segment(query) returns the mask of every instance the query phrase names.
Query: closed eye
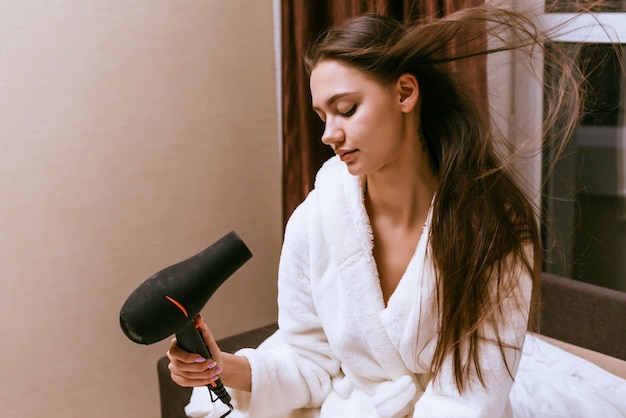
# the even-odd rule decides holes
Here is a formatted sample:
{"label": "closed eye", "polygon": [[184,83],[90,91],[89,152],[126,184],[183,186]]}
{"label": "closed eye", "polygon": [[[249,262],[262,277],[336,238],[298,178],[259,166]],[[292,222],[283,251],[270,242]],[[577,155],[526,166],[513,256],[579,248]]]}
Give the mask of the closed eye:
{"label": "closed eye", "polygon": [[355,112],[357,108],[357,104],[354,104],[347,112],[339,113],[344,117],[348,117],[352,116]]}

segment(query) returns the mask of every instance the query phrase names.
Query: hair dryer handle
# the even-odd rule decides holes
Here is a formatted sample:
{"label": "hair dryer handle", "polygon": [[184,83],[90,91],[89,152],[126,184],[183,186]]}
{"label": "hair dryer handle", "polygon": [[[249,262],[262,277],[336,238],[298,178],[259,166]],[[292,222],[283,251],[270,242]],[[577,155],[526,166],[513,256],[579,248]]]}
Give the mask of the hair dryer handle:
{"label": "hair dryer handle", "polygon": [[[207,359],[211,358],[210,352],[204,341],[202,334],[193,321],[189,321],[183,328],[176,333],[177,345],[185,351],[198,354]],[[214,382],[207,386],[218,398],[232,410],[231,402],[231,398],[219,378]]]}

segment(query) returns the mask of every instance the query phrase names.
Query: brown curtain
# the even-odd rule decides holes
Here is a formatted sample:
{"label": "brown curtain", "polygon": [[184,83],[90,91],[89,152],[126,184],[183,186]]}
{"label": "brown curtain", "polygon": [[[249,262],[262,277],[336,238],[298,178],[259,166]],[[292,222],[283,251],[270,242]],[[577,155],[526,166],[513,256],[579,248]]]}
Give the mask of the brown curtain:
{"label": "brown curtain", "polygon": [[[285,224],[294,209],[301,203],[312,188],[315,174],[324,161],[332,156],[332,150],[321,143],[322,124],[311,108],[309,84],[302,57],[310,42],[329,26],[340,23],[352,17],[368,12],[390,15],[399,20],[408,21],[430,16],[440,17],[457,10],[467,7],[482,4],[484,0],[344,0],[340,1],[328,0],[282,0],[281,30],[282,34],[282,100],[283,170],[282,177],[283,211],[283,224]],[[456,68],[476,89],[476,93],[486,104],[486,62],[483,56],[459,62]]]}

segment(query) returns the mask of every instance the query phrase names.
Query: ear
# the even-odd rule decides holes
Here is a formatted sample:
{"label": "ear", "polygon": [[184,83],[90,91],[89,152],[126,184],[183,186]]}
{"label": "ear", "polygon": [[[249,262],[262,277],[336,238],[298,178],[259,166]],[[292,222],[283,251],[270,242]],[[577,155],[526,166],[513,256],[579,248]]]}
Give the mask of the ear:
{"label": "ear", "polygon": [[411,73],[405,73],[400,75],[396,83],[396,90],[398,94],[399,106],[403,112],[408,113],[412,111],[417,105],[419,97],[419,88],[417,80]]}

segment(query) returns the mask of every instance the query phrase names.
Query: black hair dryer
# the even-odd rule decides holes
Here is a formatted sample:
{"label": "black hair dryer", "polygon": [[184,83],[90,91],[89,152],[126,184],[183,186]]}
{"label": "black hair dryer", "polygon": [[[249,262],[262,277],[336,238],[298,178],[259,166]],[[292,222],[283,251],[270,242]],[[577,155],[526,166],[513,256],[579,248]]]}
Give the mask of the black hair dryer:
{"label": "black hair dryer", "polygon": [[[178,345],[186,351],[197,353],[207,359],[211,357],[200,332],[196,327],[194,319],[221,284],[253,256],[251,252],[236,233],[232,231],[201,252],[187,259],[161,270],[144,281],[127,299],[120,312],[120,325],[126,336],[136,343],[148,345],[162,340],[172,334],[176,335]],[[214,383],[208,388],[214,393],[232,410],[230,396],[219,379]]]}

